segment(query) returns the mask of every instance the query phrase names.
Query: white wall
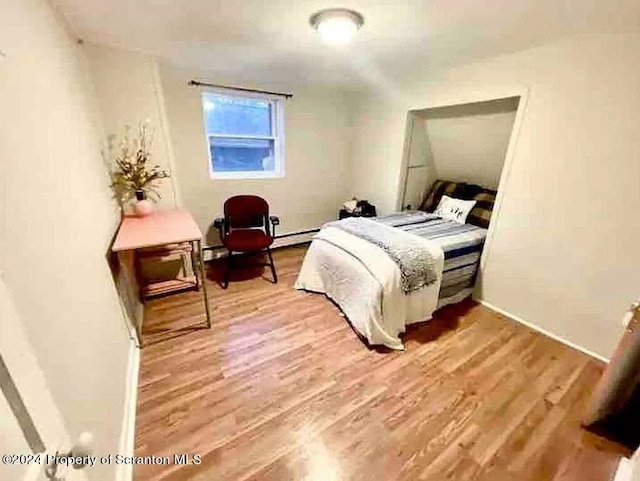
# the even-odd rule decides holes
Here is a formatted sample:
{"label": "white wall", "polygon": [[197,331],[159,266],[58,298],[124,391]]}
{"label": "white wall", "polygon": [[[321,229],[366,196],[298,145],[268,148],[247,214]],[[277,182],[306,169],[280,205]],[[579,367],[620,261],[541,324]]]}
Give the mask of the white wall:
{"label": "white wall", "polygon": [[471,183],[494,189],[498,187],[508,145],[514,123],[517,106],[517,99],[506,99],[498,101],[478,103],[432,109],[423,112],[425,134],[437,177],[443,179]]}
{"label": "white wall", "polygon": [[[494,221],[494,234],[482,278],[482,297],[490,303],[606,357],[612,353],[622,329],[616,319],[637,295],[637,267],[640,257],[637,241],[640,230],[640,217],[634,214],[640,200],[637,182],[640,177],[640,61],[640,35],[636,34],[600,34],[577,36],[544,46],[446,71],[438,76],[415,75],[391,98],[378,91],[362,97],[355,107],[360,120],[355,140],[351,179],[359,194],[370,196],[386,213],[395,209],[398,202],[405,123],[407,110],[502,97],[528,87],[529,97],[508,179],[499,216]],[[356,175],[365,166],[372,172],[369,176]]]}
{"label": "white wall", "polygon": [[[249,86],[274,91],[292,92],[295,97],[285,101],[285,177],[277,179],[235,180],[211,179],[209,175],[207,145],[204,129],[200,90],[186,84],[191,79],[231,85],[239,85],[232,80],[213,77],[206,72],[180,70],[169,65],[161,65],[161,74],[175,156],[175,166],[184,206],[190,210],[204,232],[208,232],[215,217],[222,215],[223,202],[232,195],[251,193],[261,195],[269,201],[272,213],[281,216],[279,233],[299,231],[320,226],[324,222],[336,218],[339,207],[346,199],[347,193],[345,179],[349,137],[349,121],[346,95],[339,91],[291,88],[280,85],[265,85]],[[216,243],[215,234],[207,237],[208,243]]]}
{"label": "white wall", "polygon": [[[83,47],[89,66],[91,79],[99,106],[105,138],[110,135],[119,135],[127,124],[136,129],[140,122],[148,120],[153,129],[152,162],[172,174],[173,157],[164,105],[165,105],[159,76],[157,60],[154,56],[86,42]],[[160,180],[158,190],[161,197],[157,204],[162,207],[172,207],[178,203],[178,193],[172,178]]]}
{"label": "white wall", "polygon": [[[153,141],[151,149],[152,163],[159,165],[170,174],[170,178],[161,180],[157,183],[159,198],[151,197],[157,204],[158,208],[169,208],[180,204],[180,195],[173,165],[173,153],[166,114],[166,107],[159,74],[157,58],[151,55],[96,44],[88,42],[83,44],[82,49],[87,59],[91,81],[98,104],[104,140],[111,135],[121,135],[125,126],[129,125],[136,129],[140,122],[149,121],[153,131]],[[126,307],[132,326],[139,325],[143,322],[144,306],[140,300],[138,280],[135,273],[133,256],[128,253],[121,253],[116,276],[117,287],[121,298]],[[105,158],[105,169],[113,169],[112,156],[108,154]],[[125,212],[130,212],[132,199],[124,204]],[[171,263],[174,271],[180,268],[179,263]],[[105,146],[104,151],[109,152]]]}
{"label": "white wall", "polygon": [[[80,48],[48,5],[42,0],[0,0],[0,47],[7,55],[0,63],[0,153],[1,157],[0,248],[0,265],[8,291],[68,432],[72,438],[87,429],[95,434],[97,453],[117,453],[122,426],[129,339],[105,256],[119,219],[113,204],[101,155],[96,110],[88,94],[86,71]],[[114,479],[114,465],[94,467],[89,473],[90,480]]]}

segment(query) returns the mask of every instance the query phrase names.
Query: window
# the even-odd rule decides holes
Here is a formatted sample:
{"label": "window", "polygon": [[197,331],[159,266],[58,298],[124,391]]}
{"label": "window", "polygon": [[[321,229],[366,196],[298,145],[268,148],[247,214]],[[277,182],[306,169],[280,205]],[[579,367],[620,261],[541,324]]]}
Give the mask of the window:
{"label": "window", "polygon": [[206,132],[209,154],[209,167],[212,178],[259,178],[280,177],[284,175],[283,109],[280,98],[265,96],[257,96],[237,95],[233,93],[213,91],[204,91],[202,97]]}

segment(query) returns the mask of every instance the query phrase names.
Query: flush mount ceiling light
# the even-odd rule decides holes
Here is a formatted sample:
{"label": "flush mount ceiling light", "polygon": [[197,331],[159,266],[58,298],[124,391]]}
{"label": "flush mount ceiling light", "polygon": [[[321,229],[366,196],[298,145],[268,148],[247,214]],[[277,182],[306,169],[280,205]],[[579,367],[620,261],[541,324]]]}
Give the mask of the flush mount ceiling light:
{"label": "flush mount ceiling light", "polygon": [[357,12],[351,10],[339,8],[332,8],[319,11],[311,16],[309,21],[312,27],[316,29],[324,42],[330,45],[337,46],[345,45],[349,43],[357,32],[364,24],[364,19],[362,15]]}

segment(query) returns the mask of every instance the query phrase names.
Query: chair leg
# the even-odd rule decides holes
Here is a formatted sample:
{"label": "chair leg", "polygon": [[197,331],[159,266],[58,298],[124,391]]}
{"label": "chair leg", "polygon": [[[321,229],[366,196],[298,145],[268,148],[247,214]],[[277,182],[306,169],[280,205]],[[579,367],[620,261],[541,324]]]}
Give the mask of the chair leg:
{"label": "chair leg", "polygon": [[228,287],[229,281],[229,274],[232,267],[232,253],[230,250],[228,253],[225,271],[223,281],[222,288],[225,289]]}
{"label": "chair leg", "polygon": [[272,257],[271,250],[270,248],[267,248],[267,252],[269,259],[271,272],[274,280],[274,284],[277,284],[278,280],[275,268],[275,265]]}

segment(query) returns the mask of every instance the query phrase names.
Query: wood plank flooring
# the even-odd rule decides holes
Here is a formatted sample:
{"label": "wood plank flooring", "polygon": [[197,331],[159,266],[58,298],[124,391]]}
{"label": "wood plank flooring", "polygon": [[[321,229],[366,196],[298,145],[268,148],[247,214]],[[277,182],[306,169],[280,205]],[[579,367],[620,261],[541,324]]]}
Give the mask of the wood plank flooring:
{"label": "wood plank flooring", "polygon": [[[274,254],[281,282],[271,285],[268,273],[237,272],[226,292],[211,281],[213,330],[200,329],[204,322],[199,294],[192,292],[148,302],[144,337],[151,344],[143,349],[137,415],[136,452],[138,456],[171,456],[176,453],[199,454],[203,459],[200,465],[141,465],[134,468],[136,481],[265,480],[385,480],[567,481],[572,479],[607,480],[625,449],[579,428],[579,417],[589,393],[601,374],[602,364],[470,301],[441,311],[432,321],[409,329],[404,353],[366,347],[341,316],[339,310],[323,296],[292,289],[306,247],[280,249]],[[598,463],[584,476],[584,458]]]}

